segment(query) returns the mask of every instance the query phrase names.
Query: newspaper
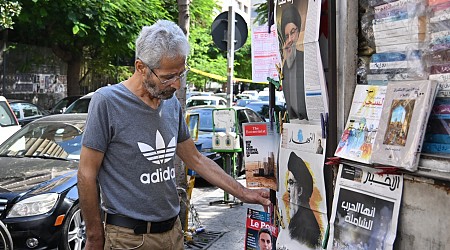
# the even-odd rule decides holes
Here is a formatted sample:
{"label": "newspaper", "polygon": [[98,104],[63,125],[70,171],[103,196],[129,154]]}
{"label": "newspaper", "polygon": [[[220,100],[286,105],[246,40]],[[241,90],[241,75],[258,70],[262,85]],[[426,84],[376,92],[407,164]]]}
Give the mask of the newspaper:
{"label": "newspaper", "polygon": [[356,167],[344,164],[340,164],[338,173],[332,209],[332,214],[330,222],[330,234],[327,249],[378,249],[382,250],[389,249],[393,249],[394,241],[396,237],[398,218],[403,186],[403,175],[377,174],[377,169],[360,166]]}

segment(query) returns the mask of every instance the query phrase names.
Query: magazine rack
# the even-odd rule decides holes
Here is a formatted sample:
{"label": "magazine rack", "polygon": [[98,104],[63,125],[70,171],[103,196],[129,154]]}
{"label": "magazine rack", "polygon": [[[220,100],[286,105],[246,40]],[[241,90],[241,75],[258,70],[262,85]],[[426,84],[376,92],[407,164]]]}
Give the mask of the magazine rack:
{"label": "magazine rack", "polygon": [[[225,108],[221,109],[214,109],[212,113],[213,123],[213,135],[212,139],[213,151],[221,154],[224,159],[224,164],[223,168],[225,172],[234,178],[236,178],[236,155],[238,152],[242,152],[239,136],[237,132],[239,127],[235,109],[231,108]],[[243,205],[243,203],[235,198],[231,199],[229,194],[224,191],[224,196],[223,200],[214,201],[209,203],[209,205],[218,204],[227,204],[231,207],[238,204]]]}

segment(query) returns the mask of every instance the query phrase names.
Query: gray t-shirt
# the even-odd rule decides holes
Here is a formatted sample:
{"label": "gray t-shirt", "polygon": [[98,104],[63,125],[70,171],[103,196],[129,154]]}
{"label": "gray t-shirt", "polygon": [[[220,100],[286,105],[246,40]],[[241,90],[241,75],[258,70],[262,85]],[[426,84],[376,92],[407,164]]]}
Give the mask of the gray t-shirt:
{"label": "gray t-shirt", "polygon": [[175,168],[173,163],[176,151],[176,144],[187,140],[190,136],[182,113],[180,104],[175,96],[167,100],[162,100],[159,107],[155,110],[146,104],[121,83],[116,85],[100,88],[94,94],[90,102],[87,123],[82,142],[84,146],[103,152],[104,158],[99,173],[98,180],[100,185],[102,198],[102,207],[109,213],[125,215],[132,218],[155,222],[166,220],[177,215],[180,209],[176,186]]}

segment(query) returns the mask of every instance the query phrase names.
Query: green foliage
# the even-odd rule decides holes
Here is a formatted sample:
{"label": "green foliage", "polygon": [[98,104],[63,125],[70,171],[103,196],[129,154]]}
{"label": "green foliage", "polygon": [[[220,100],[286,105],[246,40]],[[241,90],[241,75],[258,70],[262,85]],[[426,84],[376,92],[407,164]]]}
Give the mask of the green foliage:
{"label": "green foliage", "polygon": [[268,4],[264,2],[265,3],[255,4],[255,6],[257,6],[255,11],[257,14],[256,18],[255,18],[254,22],[260,25],[264,24],[268,22]]}
{"label": "green foliage", "polygon": [[13,29],[14,21],[13,22],[13,17],[19,15],[20,12],[22,7],[21,6],[17,1],[4,0],[0,0],[0,30],[7,29]]}

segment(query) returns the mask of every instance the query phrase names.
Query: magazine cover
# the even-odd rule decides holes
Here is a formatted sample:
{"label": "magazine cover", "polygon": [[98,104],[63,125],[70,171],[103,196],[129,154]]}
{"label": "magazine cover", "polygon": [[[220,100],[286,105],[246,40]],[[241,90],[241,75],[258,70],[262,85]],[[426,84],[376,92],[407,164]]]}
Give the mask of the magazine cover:
{"label": "magazine cover", "polygon": [[376,173],[377,169],[362,167],[356,167],[344,164],[340,164],[334,195],[330,225],[330,234],[327,246],[327,249],[339,250],[350,249],[375,249],[384,250],[393,249],[393,245],[396,237],[398,219],[403,187],[403,175],[390,175],[388,174],[380,175]]}
{"label": "magazine cover", "polygon": [[270,123],[244,123],[243,126],[244,156],[246,181],[247,187],[251,188],[256,187],[263,187],[277,190],[277,160],[280,135],[275,131],[270,128]]}
{"label": "magazine cover", "polygon": [[327,148],[325,139],[321,138],[321,127],[317,125],[293,124],[287,124],[283,124],[283,128],[279,158],[279,191],[277,192],[278,206],[281,222],[280,233],[277,240],[277,249],[293,250],[302,249],[321,249],[326,236],[328,224],[325,187],[323,169],[325,154],[323,148]]}
{"label": "magazine cover", "polygon": [[385,100],[383,106],[382,113],[379,125],[379,130],[375,138],[372,157],[372,162],[375,163],[399,167],[403,168],[409,171],[413,171],[417,170],[418,163],[427,123],[436,94],[437,84],[435,81],[424,80],[422,81],[404,81],[390,82],[387,87]]}
{"label": "magazine cover", "polygon": [[247,213],[246,225],[245,246],[244,250],[270,250],[275,249],[275,247],[278,235],[278,229],[270,223],[270,219],[269,213],[248,208]]}
{"label": "magazine cover", "polygon": [[335,156],[363,163],[370,164],[371,162],[372,148],[378,128],[384,100],[386,93],[386,86],[361,85],[357,85],[355,90],[351,107],[346,125],[335,152]]}

